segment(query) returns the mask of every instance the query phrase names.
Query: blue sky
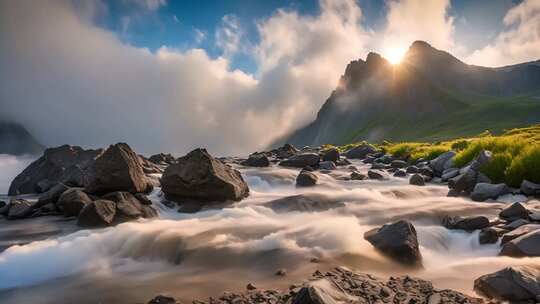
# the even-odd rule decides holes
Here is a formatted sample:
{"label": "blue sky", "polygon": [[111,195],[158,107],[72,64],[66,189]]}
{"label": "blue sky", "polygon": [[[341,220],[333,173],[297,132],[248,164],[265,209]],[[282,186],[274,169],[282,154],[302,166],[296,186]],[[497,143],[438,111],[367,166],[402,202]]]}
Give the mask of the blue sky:
{"label": "blue sky", "polygon": [[[114,32],[125,42],[138,47],[144,47],[154,51],[163,46],[184,50],[195,48],[203,48],[211,57],[223,56],[223,51],[216,43],[216,31],[223,26],[223,16],[233,16],[243,31],[242,43],[254,45],[258,43],[257,23],[273,15],[280,9],[297,12],[306,16],[315,16],[320,13],[319,1],[315,0],[278,0],[262,1],[230,0],[226,1],[208,0],[191,1],[157,0],[142,0],[133,2],[142,4],[137,5],[130,1],[105,1],[107,9],[98,21],[99,25]],[[517,0],[452,0],[447,14],[454,19],[455,35],[460,43],[472,48],[480,48],[488,44],[503,28],[503,19],[508,10],[523,1]],[[376,32],[385,26],[388,9],[387,1],[373,0],[356,0],[362,11],[361,26]],[[231,57],[231,68],[237,68],[249,72],[255,72],[258,66],[250,54],[240,53]],[[145,3],[157,3],[151,9]]]}

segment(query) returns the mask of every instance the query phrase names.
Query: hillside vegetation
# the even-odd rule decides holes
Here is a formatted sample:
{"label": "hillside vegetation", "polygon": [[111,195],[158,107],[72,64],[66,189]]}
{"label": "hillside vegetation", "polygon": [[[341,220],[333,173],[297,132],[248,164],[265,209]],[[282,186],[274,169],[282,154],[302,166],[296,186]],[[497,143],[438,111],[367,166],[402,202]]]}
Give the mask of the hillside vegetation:
{"label": "hillside vegetation", "polygon": [[[511,129],[499,135],[493,135],[487,131],[477,136],[437,142],[408,142],[392,143],[387,141],[373,145],[385,152],[412,161],[420,159],[430,160],[445,152],[452,150],[457,152],[455,159],[456,166],[462,167],[468,164],[482,150],[490,150],[493,154],[493,161],[480,170],[495,182],[504,182],[511,186],[518,187],[522,180],[525,179],[540,184],[540,124],[528,127]],[[338,147],[342,152],[357,144],[351,144]]]}

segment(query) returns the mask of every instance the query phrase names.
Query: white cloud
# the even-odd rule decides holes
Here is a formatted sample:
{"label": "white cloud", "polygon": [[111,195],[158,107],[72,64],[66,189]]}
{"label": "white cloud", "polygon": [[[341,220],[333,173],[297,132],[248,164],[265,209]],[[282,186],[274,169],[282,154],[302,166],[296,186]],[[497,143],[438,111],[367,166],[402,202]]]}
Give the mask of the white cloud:
{"label": "white cloud", "polygon": [[126,0],[128,3],[131,2],[137,5],[146,9],[154,11],[158,9],[163,6],[167,6],[167,0]]}
{"label": "white cloud", "polygon": [[383,54],[389,51],[390,48],[407,48],[414,40],[422,40],[427,41],[435,47],[446,50],[453,50],[455,47],[454,36],[454,18],[448,15],[448,11],[450,7],[450,0],[432,0],[428,1],[420,0],[391,0],[387,2],[388,7],[387,22],[386,27],[382,33],[381,46]]}
{"label": "white cloud", "polygon": [[222,19],[221,26],[222,27],[218,28],[215,34],[216,46],[222,50],[225,57],[229,57],[240,51],[245,50],[241,45],[244,32],[240,26],[239,21],[237,17],[233,15],[225,15]]}
{"label": "white cloud", "polygon": [[[196,49],[180,51],[164,47],[155,53],[124,44],[112,33],[81,20],[75,13],[71,1],[35,2],[0,2],[1,45],[0,54],[0,96],[2,111],[26,125],[47,145],[78,144],[89,146],[105,146],[116,141],[126,141],[142,152],[170,151],[180,153],[198,146],[205,146],[215,153],[240,153],[262,148],[284,132],[312,118],[317,110],[333,88],[348,61],[362,55],[362,33],[356,30],[360,11],[352,1],[338,6],[323,1],[322,15],[315,17],[303,17],[291,12],[280,12],[258,25],[264,39],[257,48],[258,59],[262,67],[257,78],[242,71],[230,71],[228,60],[224,58],[210,59],[204,50]],[[285,49],[275,52],[275,43],[291,37],[298,39],[296,49]],[[343,9],[352,8],[351,12]]]}
{"label": "white cloud", "polygon": [[540,59],[540,1],[536,0],[526,0],[509,10],[504,19],[504,23],[506,27],[494,40],[494,41],[482,49],[474,51],[465,61],[480,65],[493,66],[497,66],[513,64],[528,61]]}

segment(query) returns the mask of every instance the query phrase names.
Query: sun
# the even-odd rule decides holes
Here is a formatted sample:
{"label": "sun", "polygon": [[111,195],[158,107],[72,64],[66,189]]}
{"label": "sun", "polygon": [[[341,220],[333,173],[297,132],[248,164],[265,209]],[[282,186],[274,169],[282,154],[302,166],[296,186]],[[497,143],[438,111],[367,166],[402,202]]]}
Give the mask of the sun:
{"label": "sun", "polygon": [[390,48],[386,53],[386,57],[389,62],[394,65],[397,64],[399,64],[403,58],[406,52],[406,49],[404,48]]}

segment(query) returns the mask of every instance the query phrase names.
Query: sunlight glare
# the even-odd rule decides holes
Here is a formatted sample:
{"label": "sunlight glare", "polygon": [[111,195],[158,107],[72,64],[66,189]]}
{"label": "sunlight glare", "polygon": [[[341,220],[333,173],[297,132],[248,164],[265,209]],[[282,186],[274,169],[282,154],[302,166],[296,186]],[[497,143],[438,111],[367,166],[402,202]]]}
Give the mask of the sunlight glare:
{"label": "sunlight glare", "polygon": [[394,65],[400,63],[406,52],[406,49],[404,48],[392,48],[390,49],[389,49],[386,56],[389,62]]}

